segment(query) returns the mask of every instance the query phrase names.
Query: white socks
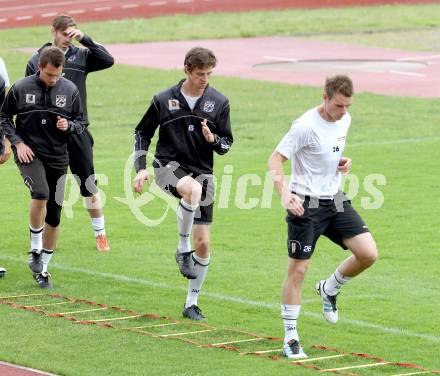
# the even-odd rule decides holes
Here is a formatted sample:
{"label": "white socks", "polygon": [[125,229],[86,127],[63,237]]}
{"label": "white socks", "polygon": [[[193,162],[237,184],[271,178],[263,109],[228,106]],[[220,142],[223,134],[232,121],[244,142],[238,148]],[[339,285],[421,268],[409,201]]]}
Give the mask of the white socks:
{"label": "white socks", "polygon": [[195,267],[197,278],[189,280],[187,297],[186,299],[185,308],[195,305],[197,306],[198,302],[198,297],[202,286],[206,277],[210,260],[210,256],[206,259],[200,258],[193,252],[192,256],[195,261]]}
{"label": "white socks", "polygon": [[177,219],[179,235],[179,241],[177,249],[179,253],[190,252],[191,250],[190,235],[195,215],[195,211],[199,205],[192,205],[186,202],[181,198],[177,211]]}
{"label": "white socks", "polygon": [[34,249],[39,251],[38,252],[42,249],[42,241],[43,227],[39,228],[33,228],[30,224],[29,226],[31,245],[31,249],[34,250]]}
{"label": "white socks", "polygon": [[94,231],[96,237],[99,235],[105,235],[105,221],[104,216],[96,218],[91,218],[92,227]]}
{"label": "white socks", "polygon": [[301,305],[295,305],[281,304],[281,316],[283,320],[285,332],[284,344],[286,344],[293,339],[298,341],[299,337],[297,331],[297,320],[300,311]]}
{"label": "white socks", "polygon": [[43,266],[42,272],[47,272],[48,265],[53,255],[53,250],[49,250],[43,249],[41,253],[41,259]]}
{"label": "white socks", "polygon": [[337,268],[336,271],[326,280],[325,285],[325,290],[324,292],[328,295],[333,296],[337,294],[338,294],[340,288],[347,283],[352,279],[352,277],[348,277],[341,274]]}

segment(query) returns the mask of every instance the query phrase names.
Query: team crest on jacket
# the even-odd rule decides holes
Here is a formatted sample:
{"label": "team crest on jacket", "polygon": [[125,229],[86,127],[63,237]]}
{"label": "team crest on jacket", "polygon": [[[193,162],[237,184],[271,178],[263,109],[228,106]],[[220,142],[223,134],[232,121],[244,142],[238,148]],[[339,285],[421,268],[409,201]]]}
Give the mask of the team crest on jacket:
{"label": "team crest on jacket", "polygon": [[208,113],[213,112],[215,105],[215,101],[205,101],[203,108],[203,111]]}
{"label": "team crest on jacket", "polygon": [[171,111],[175,110],[179,110],[180,109],[180,105],[178,100],[174,99],[170,99],[168,100],[169,110]]}
{"label": "team crest on jacket", "polygon": [[62,108],[66,106],[66,95],[56,95],[56,100],[55,102],[56,106]]}
{"label": "team crest on jacket", "polygon": [[35,104],[35,100],[36,96],[33,94],[26,94],[26,103],[29,104]]}

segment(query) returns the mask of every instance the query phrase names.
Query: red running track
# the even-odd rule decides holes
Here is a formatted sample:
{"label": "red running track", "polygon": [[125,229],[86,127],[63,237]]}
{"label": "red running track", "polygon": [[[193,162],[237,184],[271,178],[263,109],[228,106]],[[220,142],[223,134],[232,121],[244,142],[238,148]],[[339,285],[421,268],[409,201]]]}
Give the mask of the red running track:
{"label": "red running track", "polygon": [[0,361],[0,375],[3,376],[56,376],[56,375],[24,367],[19,366],[12,364]]}
{"label": "red running track", "polygon": [[438,0],[302,0],[42,0],[38,1],[20,0],[0,0],[0,29],[40,25],[49,25],[56,14],[65,13],[72,15],[80,22],[130,18],[149,18],[159,16],[178,14],[197,14],[209,12],[242,12],[252,10],[262,10],[296,8],[341,7],[361,5],[366,5],[421,3],[438,3]]}

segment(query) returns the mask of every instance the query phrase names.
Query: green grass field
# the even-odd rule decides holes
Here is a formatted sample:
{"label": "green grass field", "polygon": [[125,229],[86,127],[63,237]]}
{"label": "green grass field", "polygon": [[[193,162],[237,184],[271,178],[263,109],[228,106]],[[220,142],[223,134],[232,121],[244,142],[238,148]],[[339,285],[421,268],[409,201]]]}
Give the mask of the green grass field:
{"label": "green grass field", "polygon": [[[439,202],[438,197],[440,148],[438,100],[388,97],[370,94],[357,94],[351,112],[353,119],[345,154],[354,159],[352,174],[362,182],[353,203],[367,222],[378,244],[380,259],[374,267],[346,286],[339,300],[340,322],[334,326],[327,325],[320,313],[320,301],[314,290],[315,282],[331,273],[346,254],[326,239],[320,240],[305,282],[299,329],[303,344],[312,355],[319,355],[309,347],[315,344],[338,348],[343,351],[372,354],[389,361],[419,364],[431,369],[439,369],[440,334],[438,317],[440,297],[438,286],[439,265],[438,218]],[[124,198],[124,168],[131,153],[133,130],[154,93],[173,84],[182,77],[181,73],[136,68],[119,65],[88,78],[90,123],[95,140],[95,161],[97,172],[106,176],[100,187],[106,197],[105,213],[112,250],[107,255],[96,252],[88,217],[80,201],[63,214],[59,245],[50,266],[56,293],[180,319],[187,283],[179,274],[174,259],[176,240],[176,219],[171,210],[160,226],[148,227],[138,221],[127,205],[115,198]],[[268,157],[295,117],[319,103],[321,89],[217,77],[213,76],[211,83],[230,98],[235,142],[229,154],[216,159],[215,174],[221,179],[225,166],[233,165],[232,191],[223,208],[216,208],[212,234],[212,264],[199,302],[211,326],[244,330],[266,336],[284,336],[279,311],[280,288],[285,274],[287,257],[285,248],[286,228],[283,211],[276,196],[272,195],[271,208],[257,206],[249,210],[238,209],[235,186],[243,174],[255,174],[264,181]],[[241,356],[225,350],[201,348],[175,340],[168,340],[122,331],[80,325],[0,305],[0,359],[68,376],[115,375],[317,375],[316,371],[254,356]],[[319,14],[329,20],[316,26],[323,33],[367,29],[408,29],[404,35],[428,27],[438,30],[439,5],[412,7],[388,7],[290,13],[303,21],[256,26],[262,13],[236,15],[234,20],[245,20],[236,28],[209,30],[202,37],[219,37],[305,33]],[[29,195],[20,178],[16,166],[11,161],[0,168],[2,192],[0,239],[0,264],[8,269],[7,277],[0,281],[0,296],[40,293],[27,268],[28,230],[27,212]],[[188,28],[187,20],[197,22],[193,30],[218,18],[220,26],[224,21],[222,14],[129,22],[125,21],[80,26],[102,42],[172,39],[177,34],[165,32],[170,23],[178,30],[187,30],[178,36],[183,40],[202,35]],[[14,80],[22,76],[28,55],[14,51],[12,47],[39,46],[49,38],[46,28],[36,28],[31,30],[0,31],[0,51]],[[372,174],[383,174],[387,184],[379,187],[386,199],[379,210],[365,210],[360,203],[371,196],[362,184],[365,177]],[[167,205],[158,197],[140,209],[146,218],[160,218]],[[391,375],[412,371],[398,368],[374,367],[352,371],[364,375]],[[262,197],[262,185],[248,188],[246,199]],[[328,368],[347,365],[342,358],[321,363]],[[371,38],[366,43],[382,46],[387,41]],[[425,49],[435,51],[437,40],[431,36],[432,43]],[[341,26],[341,13],[347,21]],[[247,349],[260,350],[256,344]],[[125,33],[125,28],[138,30]]]}

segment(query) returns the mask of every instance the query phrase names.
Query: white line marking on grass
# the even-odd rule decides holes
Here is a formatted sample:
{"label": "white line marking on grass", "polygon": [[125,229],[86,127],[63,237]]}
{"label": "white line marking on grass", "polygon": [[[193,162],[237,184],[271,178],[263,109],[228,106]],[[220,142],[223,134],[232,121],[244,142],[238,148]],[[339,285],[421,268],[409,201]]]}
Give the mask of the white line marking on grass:
{"label": "white line marking on grass", "polygon": [[126,5],[122,5],[121,8],[124,9],[130,9],[139,7],[139,4],[124,4]]}
{"label": "white line marking on grass", "polygon": [[[123,275],[114,274],[57,264],[58,263],[51,263],[51,267],[57,269],[75,273],[79,273],[89,275],[93,277],[100,277],[110,279],[115,281],[140,284],[140,285],[171,290],[187,291],[187,287],[165,284],[165,283],[130,277]],[[404,329],[386,326],[353,319],[342,318],[339,322],[362,328],[366,328],[397,335],[403,337],[410,337],[422,339],[431,342],[440,343],[440,336],[414,332]],[[279,310],[280,303],[270,303],[252,300],[246,298],[226,295],[204,291],[203,295],[212,299],[237,303],[249,306],[253,306],[275,310]],[[24,259],[4,255],[0,255],[0,259],[11,261],[23,264]],[[311,317],[322,320],[322,313],[302,311],[303,316]]]}
{"label": "white line marking on grass", "polygon": [[366,147],[384,145],[393,145],[397,144],[414,143],[418,143],[426,141],[440,141],[440,137],[418,137],[420,138],[415,138],[401,139],[386,141],[370,142],[366,142],[352,143],[348,146],[353,147]]}
{"label": "white line marking on grass", "polygon": [[401,75],[404,75],[418,77],[425,77],[425,75],[423,74],[411,72],[404,71],[400,71],[390,70],[389,73]]}

